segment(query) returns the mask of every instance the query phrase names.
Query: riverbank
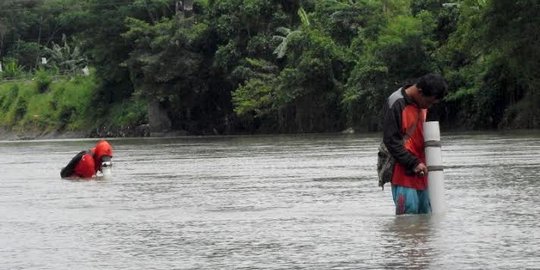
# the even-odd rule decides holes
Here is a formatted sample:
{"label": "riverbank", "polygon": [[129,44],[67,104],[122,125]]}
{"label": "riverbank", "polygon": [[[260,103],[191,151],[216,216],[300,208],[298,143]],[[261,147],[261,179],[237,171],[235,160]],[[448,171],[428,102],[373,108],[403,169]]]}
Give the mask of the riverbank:
{"label": "riverbank", "polygon": [[159,132],[151,132],[148,123],[134,127],[115,128],[109,129],[105,128],[82,131],[12,131],[5,128],[0,128],[0,140],[5,141],[41,140],[56,139],[66,139],[89,138],[119,138],[134,137],[132,138],[141,137],[170,137],[189,136],[188,132],[181,130],[174,130]]}
{"label": "riverbank", "polygon": [[[17,132],[9,131],[4,128],[0,128],[0,141],[13,141],[36,140],[63,139],[92,138],[136,138],[159,137],[205,136],[220,135],[270,135],[270,133],[266,133],[248,134],[244,133],[226,134],[190,134],[183,130],[175,130],[159,132],[151,132],[148,123],[135,128],[113,129],[106,129],[87,131],[69,131],[61,132],[57,131],[49,132],[44,131],[40,132],[32,131]],[[441,128],[441,132],[447,135],[460,134],[475,135],[473,134],[495,133],[503,135],[507,134],[511,134],[519,136],[525,134],[540,134],[540,129],[515,129],[493,130],[472,130],[454,129],[450,130]],[[372,134],[381,132],[360,132],[349,128],[340,132],[342,134]]]}
{"label": "riverbank", "polygon": [[65,132],[57,132],[55,131],[51,132],[41,131],[43,132],[31,131],[17,132],[9,131],[4,128],[0,128],[0,140],[9,141],[24,140],[47,139],[58,139],[79,138],[83,138],[88,137],[86,132],[81,132],[73,131]]}

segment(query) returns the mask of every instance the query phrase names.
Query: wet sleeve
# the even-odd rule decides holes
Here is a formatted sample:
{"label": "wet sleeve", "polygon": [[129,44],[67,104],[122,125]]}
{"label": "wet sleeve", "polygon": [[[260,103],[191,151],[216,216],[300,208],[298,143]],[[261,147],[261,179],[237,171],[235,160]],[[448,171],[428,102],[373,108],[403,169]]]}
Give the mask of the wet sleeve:
{"label": "wet sleeve", "polygon": [[421,161],[404,148],[403,135],[401,131],[403,106],[395,102],[391,108],[386,103],[384,111],[383,131],[383,141],[389,151],[396,160],[399,163],[405,166],[408,171],[412,171]]}

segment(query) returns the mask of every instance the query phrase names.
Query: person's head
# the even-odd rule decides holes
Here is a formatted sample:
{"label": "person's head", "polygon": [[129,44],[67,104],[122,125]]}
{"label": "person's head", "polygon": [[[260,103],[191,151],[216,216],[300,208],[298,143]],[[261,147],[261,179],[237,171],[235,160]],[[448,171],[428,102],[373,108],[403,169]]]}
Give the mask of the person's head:
{"label": "person's head", "polygon": [[443,99],[447,93],[448,86],[446,81],[441,75],[437,74],[430,73],[418,78],[415,84],[416,88],[418,89],[419,95],[416,96],[415,101],[419,107],[423,108],[427,108]]}
{"label": "person's head", "polygon": [[104,140],[100,140],[92,150],[93,154],[96,164],[96,171],[101,169],[104,166],[110,166],[112,161],[111,161],[113,154],[112,147],[108,142]]}

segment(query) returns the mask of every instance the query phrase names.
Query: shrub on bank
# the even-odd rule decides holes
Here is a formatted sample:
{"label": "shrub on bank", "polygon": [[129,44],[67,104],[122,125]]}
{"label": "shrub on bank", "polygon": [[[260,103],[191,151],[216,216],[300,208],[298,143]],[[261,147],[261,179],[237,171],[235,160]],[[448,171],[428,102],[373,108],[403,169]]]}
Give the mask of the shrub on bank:
{"label": "shrub on bank", "polygon": [[36,75],[37,79],[0,82],[0,127],[18,133],[32,132],[39,133],[74,131],[78,131],[89,134],[90,130],[105,126],[113,128],[131,127],[142,124],[146,119],[146,107],[144,102],[135,100],[119,104],[111,105],[107,116],[100,116],[96,114],[97,108],[93,107],[92,100],[98,86],[93,76],[82,76],[57,78],[53,80],[51,75],[42,72]]}

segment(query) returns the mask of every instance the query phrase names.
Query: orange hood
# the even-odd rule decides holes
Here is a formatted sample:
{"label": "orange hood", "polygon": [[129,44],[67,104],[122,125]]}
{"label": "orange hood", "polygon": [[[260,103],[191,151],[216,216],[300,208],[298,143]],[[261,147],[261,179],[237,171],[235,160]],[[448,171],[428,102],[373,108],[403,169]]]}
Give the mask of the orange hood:
{"label": "orange hood", "polygon": [[93,151],[95,160],[99,163],[101,163],[103,155],[104,156],[108,156],[112,157],[113,155],[112,147],[108,142],[104,140],[100,140],[92,150]]}

